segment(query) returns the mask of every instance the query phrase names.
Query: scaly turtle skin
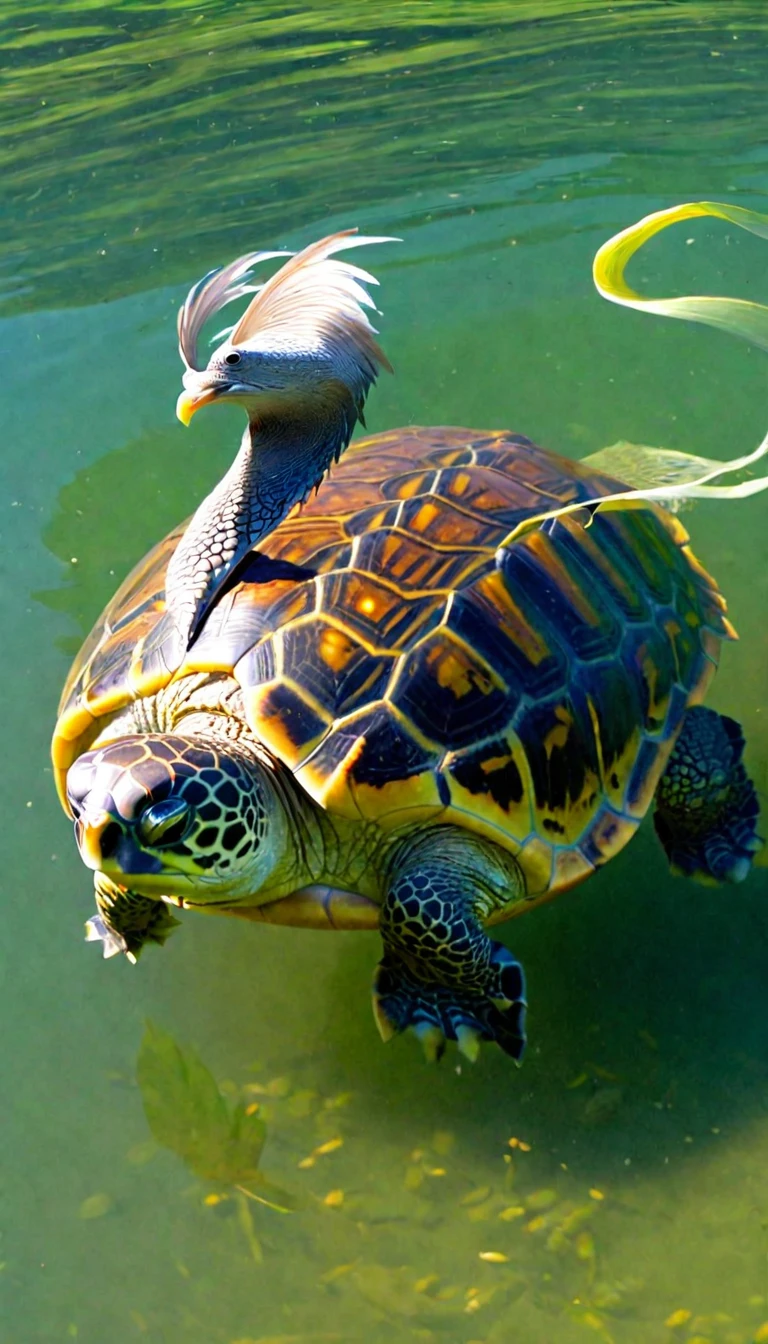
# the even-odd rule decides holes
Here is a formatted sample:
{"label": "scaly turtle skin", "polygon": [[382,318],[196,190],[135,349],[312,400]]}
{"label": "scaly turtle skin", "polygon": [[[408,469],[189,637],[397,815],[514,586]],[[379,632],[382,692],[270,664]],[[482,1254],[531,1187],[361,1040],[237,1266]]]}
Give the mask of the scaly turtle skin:
{"label": "scaly turtle skin", "polygon": [[[634,834],[658,788],[657,831],[676,870],[713,880],[742,880],[760,843],[755,835],[756,797],[742,763],[739,725],[700,707],[723,640],[733,635],[715,584],[692,556],[681,524],[655,506],[592,516],[591,502],[623,487],[591,466],[560,459],[516,435],[455,429],[403,430],[358,442],[344,454],[367,392],[386,362],[368,318],[370,276],[334,255],[365,240],[341,233],[307,247],[255,290],[245,281],[264,253],[242,258],[194,285],[179,315],[180,351],[186,367],[177,412],[186,424],[200,406],[227,398],[245,406],[249,423],[231,468],[187,523],[154,549],[123,585],[80,653],[65,689],[53,751],[59,788],[85,864],[93,870],[97,909],[88,936],[135,960],[145,942],[162,943],[175,923],[172,906],[323,928],[379,928],[385,949],[374,979],[374,1011],[383,1037],[412,1028],[432,1057],[452,1038],[470,1059],[485,1038],[519,1061],[525,1044],[523,972],[507,947],[488,938],[486,928],[576,884],[617,853]],[[197,350],[204,322],[244,293],[256,295],[203,369]],[[541,514],[588,501],[591,507],[542,522]]]}
{"label": "scaly turtle skin", "polygon": [[[81,652],[64,693],[54,752],[63,797],[67,773],[75,811],[100,771],[113,801],[98,805],[113,839],[96,847],[92,865],[110,873],[109,853],[127,885],[141,867],[126,831],[135,795],[161,800],[176,779],[176,797],[196,808],[194,848],[178,843],[178,863],[205,873],[244,861],[264,820],[247,773],[220,756],[221,737],[190,745],[187,730],[212,709],[237,743],[240,726],[313,805],[321,862],[217,905],[223,912],[319,927],[376,927],[382,901],[388,926],[402,940],[410,897],[416,924],[423,877],[393,901],[378,878],[396,846],[439,842],[481,860],[454,840],[469,835],[493,844],[501,875],[488,893],[484,924],[504,919],[581,881],[628,843],[648,809],[690,707],[699,703],[714,672],[721,639],[734,636],[714,582],[693,557],[680,521],[659,509],[597,514],[588,530],[568,516],[500,549],[511,528],[532,512],[604,493],[616,483],[511,434],[413,428],[356,442],[313,501],[264,540],[252,570],[221,599],[172,678],[151,639],[164,610],[164,575],[179,529],[152,551],[121,587]],[[724,867],[748,863],[753,794],[742,779],[745,853],[726,848]],[[519,1054],[522,1031],[518,1013],[506,1047]],[[400,1027],[398,991],[393,989],[385,1016]],[[377,985],[382,999],[393,977],[386,960]],[[182,903],[205,908],[205,892],[191,893]],[[165,894],[161,859],[155,858],[157,894]],[[503,854],[514,860],[514,881],[504,867]],[[438,1030],[456,1035],[443,1013]],[[168,909],[152,900],[153,917]]]}

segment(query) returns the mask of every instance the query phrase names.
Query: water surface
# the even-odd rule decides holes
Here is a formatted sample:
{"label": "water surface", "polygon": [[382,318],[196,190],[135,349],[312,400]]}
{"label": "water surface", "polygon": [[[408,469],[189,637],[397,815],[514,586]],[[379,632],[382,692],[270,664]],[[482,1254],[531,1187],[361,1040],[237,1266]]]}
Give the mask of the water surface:
{"label": "water surface", "polygon": [[[315,4],[4,2],[0,249],[4,406],[0,595],[5,667],[2,1019],[4,1026],[0,1281],[3,1341],[193,1344],[342,1341],[508,1344],[582,1340],[748,1344],[768,1319],[768,885],[763,867],[741,889],[709,890],[670,879],[650,826],[588,886],[504,931],[529,972],[531,1049],[521,1073],[490,1048],[476,1066],[427,1068],[411,1040],[380,1046],[367,1002],[377,940],[364,934],[327,936],[189,917],[162,953],[148,952],[137,968],[103,961],[81,939],[91,888],[53,794],[47,753],[58,693],[73,652],[127,568],[201,497],[229,461],[241,428],[233,410],[201,415],[186,433],[172,417],[179,380],[174,313],[189,283],[210,267],[251,248],[293,247],[350,224],[404,239],[377,254],[383,342],[397,369],[370,398],[371,430],[415,422],[510,427],[575,458],[621,438],[725,457],[751,449],[766,430],[766,355],[718,334],[610,308],[591,289],[590,260],[603,239],[648,211],[685,199],[718,198],[765,209],[768,130],[764,99],[768,21],[763,3],[436,2]],[[686,516],[698,552],[723,585],[742,642],[727,649],[710,703],[744,723],[754,777],[768,788],[768,532],[763,498],[741,505],[703,506]],[[182,1160],[180,1134],[213,1132],[208,1085],[175,1086],[169,1037],[197,1052],[232,1107],[240,1100],[268,1126],[261,1167],[298,1208],[281,1214]],[[764,244],[707,220],[656,241],[633,274],[650,292],[724,292],[766,299]],[[177,1153],[151,1138],[136,1067],[147,1018],[166,1036],[165,1117],[178,1115]]]}

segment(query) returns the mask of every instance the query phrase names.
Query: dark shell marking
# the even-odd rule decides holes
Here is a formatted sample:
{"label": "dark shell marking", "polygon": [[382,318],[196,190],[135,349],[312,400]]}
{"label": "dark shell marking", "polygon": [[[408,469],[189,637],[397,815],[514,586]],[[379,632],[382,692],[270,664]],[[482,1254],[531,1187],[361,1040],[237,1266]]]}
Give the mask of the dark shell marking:
{"label": "dark shell marking", "polygon": [[[571,885],[622,847],[647,809],[688,705],[700,701],[715,667],[720,639],[734,636],[715,585],[689,551],[687,534],[676,519],[656,508],[597,514],[587,530],[573,516],[548,524],[505,547],[508,532],[527,516],[616,487],[608,478],[536,447],[523,437],[449,428],[387,433],[353,445],[313,501],[289,517],[260,547],[267,556],[312,570],[315,578],[240,583],[214,608],[180,672],[232,670],[244,689],[250,725],[266,746],[292,767],[308,792],[324,805],[352,817],[376,818],[384,828],[438,817],[491,837],[519,854],[533,894]],[[91,720],[165,683],[162,652],[150,639],[162,606],[164,568],[180,530],[175,531],[128,578],[74,667],[63,707],[57,763],[63,771],[92,734]]]}

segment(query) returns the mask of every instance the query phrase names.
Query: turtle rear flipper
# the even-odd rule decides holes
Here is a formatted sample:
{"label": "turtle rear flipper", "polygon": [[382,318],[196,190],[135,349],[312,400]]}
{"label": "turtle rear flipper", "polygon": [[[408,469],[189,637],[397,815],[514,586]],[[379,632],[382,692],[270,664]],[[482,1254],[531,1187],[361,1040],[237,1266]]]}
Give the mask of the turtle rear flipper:
{"label": "turtle rear flipper", "polygon": [[759,807],[756,791],[742,761],[744,738],[739,723],[704,706],[689,710],[657,791],[654,824],[673,872],[704,882],[743,881],[750,871],[755,854],[763,847],[756,830]]}

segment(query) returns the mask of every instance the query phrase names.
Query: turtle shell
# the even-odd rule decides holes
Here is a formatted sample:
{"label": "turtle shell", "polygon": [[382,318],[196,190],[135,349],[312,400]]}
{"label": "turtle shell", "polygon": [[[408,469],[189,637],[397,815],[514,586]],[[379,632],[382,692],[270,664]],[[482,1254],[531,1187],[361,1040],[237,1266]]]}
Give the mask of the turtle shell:
{"label": "turtle shell", "polygon": [[[625,845],[648,808],[688,705],[700,701],[715,669],[720,640],[734,636],[716,585],[692,555],[679,520],[655,507],[597,514],[588,529],[574,515],[543,524],[509,546],[502,544],[519,522],[549,509],[620,488],[620,484],[584,465],[558,457],[511,433],[431,428],[394,431],[356,442],[311,502],[290,515],[259,548],[263,559],[216,603],[175,678],[198,672],[228,672],[241,684],[250,727],[320,805],[347,817],[374,821],[387,830],[429,819],[458,824],[491,838],[518,855],[532,895],[557,892],[581,879]],[[155,633],[164,605],[164,573],[181,527],[159,544],[124,582],[83,648],[66,683],[53,751],[61,791],[68,767],[130,700],[153,694],[171,680]],[[296,578],[291,564],[312,572]]]}

